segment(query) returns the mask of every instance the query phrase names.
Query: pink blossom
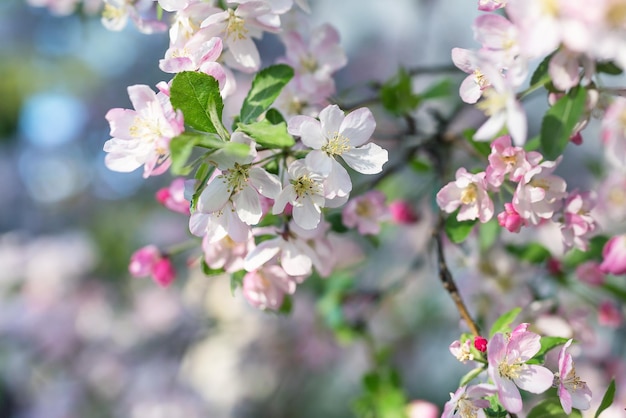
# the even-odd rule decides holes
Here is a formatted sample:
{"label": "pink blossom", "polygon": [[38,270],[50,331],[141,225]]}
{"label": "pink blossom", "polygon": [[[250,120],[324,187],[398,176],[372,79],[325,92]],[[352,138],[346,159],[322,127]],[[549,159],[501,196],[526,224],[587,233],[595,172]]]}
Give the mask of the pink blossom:
{"label": "pink blossom", "polygon": [[148,245],[137,250],[131,257],[129,265],[129,272],[134,277],[144,277],[151,275],[153,280],[162,287],[167,287],[172,283],[176,276],[175,270],[169,257],[163,255],[157,247],[153,245]]}
{"label": "pink blossom", "polygon": [[571,338],[562,348],[559,354],[558,363],[559,370],[557,376],[558,390],[558,394],[560,401],[565,413],[569,415],[572,411],[572,407],[581,410],[586,410],[590,408],[590,404],[592,393],[585,382],[580,380],[576,373],[572,357],[566,350],[572,344]]}
{"label": "pink blossom", "polygon": [[498,214],[497,218],[499,225],[507,229],[508,231],[516,233],[520,231],[521,227],[525,225],[526,221],[519,215],[515,209],[512,203],[504,203],[504,211]]}
{"label": "pink blossom", "polygon": [[511,334],[509,340],[503,333],[497,333],[492,337],[487,346],[488,360],[488,373],[497,388],[498,398],[501,404],[511,413],[519,413],[522,409],[522,400],[518,387],[532,393],[542,393],[551,387],[554,379],[553,373],[548,369],[542,366],[525,364],[541,349],[540,336],[532,332],[527,331],[528,324],[520,324]]}
{"label": "pink blossom", "polygon": [[259,52],[252,38],[261,38],[263,31],[276,32],[280,29],[280,19],[272,11],[267,1],[250,1],[239,5],[234,9],[230,8],[211,14],[202,22],[201,27],[206,30],[208,36],[216,36],[222,38],[228,49],[227,61],[231,56],[233,60],[230,64],[245,72],[253,72],[259,69],[261,62]]}
{"label": "pink blossom", "polygon": [[449,345],[449,350],[453,356],[455,356],[458,360],[464,364],[468,361],[472,361],[474,359],[473,355],[470,350],[471,342],[468,338],[463,344],[458,340],[456,340]]}
{"label": "pink blossom", "polygon": [[135,85],[128,87],[129,96],[135,110],[117,108],[109,110],[105,116],[110,125],[110,135],[113,137],[104,143],[104,151],[108,153],[105,158],[105,165],[113,171],[130,172],[144,165],[144,177],[161,174],[166,171],[171,163],[169,156],[169,143],[172,138],[182,133],[184,129],[183,115],[180,110],[174,111],[167,95],[161,92],[156,93],[149,87],[145,85]]}
{"label": "pink blossom", "polygon": [[476,174],[469,173],[463,166],[456,171],[456,180],[447,184],[438,192],[436,197],[437,203],[441,209],[447,213],[451,213],[460,207],[461,208],[457,216],[458,221],[478,219],[483,223],[488,221],[493,217],[494,211],[493,203],[487,191],[487,185],[484,172]]}
{"label": "pink blossom", "polygon": [[413,207],[409,202],[402,200],[396,200],[389,203],[388,207],[392,221],[398,224],[412,224],[418,222],[420,218],[418,214],[415,211]]}
{"label": "pink blossom", "polygon": [[444,411],[441,418],[466,418],[470,417],[485,418],[486,415],[483,409],[490,407],[490,401],[484,398],[495,393],[496,387],[490,384],[477,384],[479,385],[462,386],[457,389],[455,393],[450,393],[451,399],[444,405]]}
{"label": "pink blossom", "polygon": [[381,222],[387,219],[389,212],[385,202],[386,198],[385,194],[377,190],[371,190],[362,195],[356,197],[349,200],[342,210],[342,218],[343,224],[349,228],[357,228],[358,232],[363,235],[370,234],[376,235],[380,232],[381,226]]}
{"label": "pink blossom", "polygon": [[622,312],[614,303],[609,300],[605,300],[600,303],[598,311],[598,320],[601,325],[606,326],[612,328],[617,328],[621,325],[623,321],[623,317]]}
{"label": "pink blossom", "polygon": [[518,41],[519,34],[516,26],[511,23],[507,18],[497,14],[483,14],[474,21],[473,29],[476,40],[481,43],[483,50],[487,50],[493,52],[492,57],[496,57],[499,64],[503,67],[509,67],[520,53]]}
{"label": "pink blossom", "polygon": [[588,243],[597,226],[595,219],[589,214],[595,205],[595,194],[588,192],[581,193],[577,191],[573,191],[567,198],[564,205],[563,222],[561,229],[565,250],[576,248],[585,251],[588,249]]}
{"label": "pink blossom", "polygon": [[542,157],[538,152],[526,152],[523,148],[511,146],[511,138],[508,134],[495,139],[491,144],[491,152],[488,158],[489,164],[486,170],[486,178],[489,184],[495,187],[500,187],[507,175],[512,182],[519,182],[527,172],[541,161]]}
{"label": "pink blossom", "polygon": [[326,189],[325,194],[327,198],[344,197],[348,195],[352,188],[352,183],[347,171],[337,160],[340,156],[349,167],[362,174],[376,174],[382,171],[382,167],[388,161],[388,152],[376,144],[368,141],[376,127],[376,122],[369,108],[361,108],[354,110],[346,115],[337,105],[329,105],[320,112],[319,121],[311,117],[305,116],[295,116],[288,121],[288,131],[293,135],[300,136],[303,144],[313,149],[306,155],[306,164],[310,169],[319,173],[326,178]]}
{"label": "pink blossom", "polygon": [[565,191],[567,187],[565,180],[558,176],[552,174],[556,167],[560,161],[560,157],[555,161],[546,161],[532,168],[524,175],[517,188],[514,194],[512,202],[514,208],[521,217],[533,225],[538,225],[542,220],[552,218],[555,212],[561,208],[563,204],[563,199],[568,195]]}
{"label": "pink blossom", "polygon": [[249,236],[249,239],[243,242],[237,242],[226,236],[216,242],[211,242],[209,235],[204,235],[202,242],[202,246],[205,261],[211,269],[224,269],[224,271],[230,273],[244,269],[244,260],[247,254],[251,251],[254,246],[254,239],[252,235]]}
{"label": "pink blossom", "polygon": [[129,1],[125,0],[104,0],[104,7],[101,20],[104,27],[112,31],[120,31],[125,28],[129,18],[132,20],[138,30],[143,33],[148,34],[167,30],[167,24],[154,18],[145,18],[144,16],[154,5],[154,0],[148,0]]}
{"label": "pink blossom", "polygon": [[490,86],[490,82],[482,72],[478,66],[477,61],[477,56],[475,52],[470,50],[459,48],[453,48],[451,52],[451,57],[455,66],[469,75],[463,80],[460,86],[459,93],[462,100],[469,104],[474,104],[481,98],[483,91]]}
{"label": "pink blossom", "polygon": [[222,66],[217,61],[221,54],[222,50],[222,40],[217,37],[209,37],[207,31],[201,30],[197,32],[189,39],[183,38],[177,43],[172,43],[165,53],[165,57],[159,61],[159,68],[166,73],[177,73],[185,71],[200,71],[213,77],[218,81],[221,91],[224,87],[226,82],[226,74]]}
{"label": "pink blossom", "polygon": [[170,210],[176,212],[188,215],[190,214],[190,202],[185,199],[185,178],[175,178],[172,182],[169,187],[159,189],[156,194],[156,200]]}
{"label": "pink blossom", "polygon": [[590,285],[594,286],[598,286],[603,284],[605,280],[605,273],[600,269],[600,264],[595,261],[591,260],[583,263],[576,267],[576,275],[579,280]]}
{"label": "pink blossom", "polygon": [[296,289],[296,281],[285,272],[280,266],[274,265],[267,265],[259,269],[249,272],[243,277],[243,295],[250,304],[261,309],[279,310],[286,294],[293,294]]}
{"label": "pink blossom", "polygon": [[626,235],[618,235],[609,239],[603,248],[603,260],[600,266],[600,270],[604,272],[604,273],[618,275],[626,274]]}
{"label": "pink blossom", "polygon": [[324,24],[314,29],[307,40],[299,31],[290,31],[283,35],[282,39],[286,47],[285,58],[278,61],[290,65],[295,71],[294,79],[289,84],[295,89],[294,94],[304,97],[308,102],[321,102],[335,93],[335,85],[332,75],[347,64],[347,59],[344,51],[340,44],[339,34],[330,24]]}

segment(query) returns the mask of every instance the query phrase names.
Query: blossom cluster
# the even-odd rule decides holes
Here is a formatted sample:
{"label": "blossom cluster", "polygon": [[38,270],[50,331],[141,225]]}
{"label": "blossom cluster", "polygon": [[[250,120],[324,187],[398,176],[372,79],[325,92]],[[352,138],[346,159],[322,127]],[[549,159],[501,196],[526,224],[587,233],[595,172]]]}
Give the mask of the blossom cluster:
{"label": "blossom cluster", "polygon": [[472,339],[467,339],[462,343],[457,340],[450,345],[450,351],[456,358],[465,363],[469,360],[477,361],[488,378],[488,382],[470,385],[466,384],[457,389],[445,406],[442,418],[486,417],[485,409],[493,406],[488,398],[495,395],[497,401],[506,411],[516,414],[523,410],[523,402],[519,389],[536,394],[545,393],[550,387],[556,387],[561,406],[567,415],[571,414],[573,408],[581,410],[589,409],[592,393],[586,383],[577,375],[571,355],[566,351],[572,343],[572,339],[565,340],[558,357],[558,371],[554,372],[535,361],[542,348],[540,335],[528,330],[530,324],[522,323],[508,333],[498,332],[493,335],[488,342],[482,337],[475,337],[472,345]]}
{"label": "blossom cluster", "polygon": [[[202,239],[203,261],[210,270],[231,273],[245,271],[242,286],[244,295],[255,307],[280,309],[286,294],[292,294],[299,283],[316,271],[322,276],[329,276],[338,260],[336,244],[329,239],[330,226],[323,216],[324,211],[341,207],[349,201],[352,190],[352,180],[344,164],[356,172],[369,175],[380,173],[388,158],[387,151],[370,141],[377,124],[369,108],[358,108],[346,114],[336,105],[329,104],[329,97],[335,93],[333,74],[347,63],[345,54],[339,45],[338,33],[328,24],[307,31],[305,25],[283,30],[283,23],[297,17],[292,2],[254,1],[233,1],[221,8],[217,2],[160,0],[157,5],[171,14],[170,45],[159,65],[162,71],[171,74],[190,72],[205,74],[216,80],[222,101],[231,102],[242,87],[236,74],[255,73],[261,69],[260,56],[254,41],[266,33],[279,34],[287,52],[277,63],[292,68],[294,75],[276,98],[274,105],[286,122],[287,134],[298,140],[290,149],[269,146],[250,132],[233,124],[232,131],[224,128],[221,120],[213,120],[223,141],[241,146],[245,153],[231,153],[228,148],[211,150],[201,159],[211,172],[207,177],[177,181],[177,188],[161,190],[158,197],[170,209],[189,215],[189,231]],[[117,171],[132,171],[143,166],[145,177],[161,174],[172,166],[171,140],[191,131],[185,129],[185,109],[175,108],[171,100],[172,81],[157,84],[158,94],[145,85],[130,86],[128,90],[134,109],[112,109],[107,114],[112,137],[105,145],[107,168]],[[347,225],[365,233],[378,233],[381,220],[389,219],[384,197],[371,192],[370,197],[361,197],[359,203],[349,204],[344,212]],[[138,251],[131,260],[131,274],[138,276],[151,275],[160,285],[169,285],[175,276],[168,256],[162,257],[156,247],[148,246]],[[164,22],[140,18],[142,4],[107,1],[103,18],[106,26],[115,30],[124,26],[129,15],[140,28],[155,27]]]}

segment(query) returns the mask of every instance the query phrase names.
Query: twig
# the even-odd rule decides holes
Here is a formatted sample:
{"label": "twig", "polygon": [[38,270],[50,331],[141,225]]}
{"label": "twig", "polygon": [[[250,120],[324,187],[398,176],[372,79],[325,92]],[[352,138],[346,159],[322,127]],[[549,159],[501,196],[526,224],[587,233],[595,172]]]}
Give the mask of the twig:
{"label": "twig", "polygon": [[436,244],[437,256],[439,271],[439,277],[445,289],[447,290],[456,306],[462,318],[466,323],[474,336],[480,336],[479,328],[469,313],[465,304],[462,299],[455,282],[447,266],[444,254],[441,235],[443,230],[444,221],[442,215],[440,214],[438,225],[433,234]]}

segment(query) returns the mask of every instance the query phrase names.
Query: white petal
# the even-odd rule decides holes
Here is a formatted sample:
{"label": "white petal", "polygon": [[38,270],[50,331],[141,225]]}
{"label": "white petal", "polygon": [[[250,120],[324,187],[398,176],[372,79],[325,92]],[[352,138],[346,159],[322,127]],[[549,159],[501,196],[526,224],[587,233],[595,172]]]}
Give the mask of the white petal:
{"label": "white petal", "polygon": [[341,124],[339,132],[349,140],[351,146],[357,147],[367,142],[372,135],[376,127],[376,123],[372,114],[368,108],[360,108],[353,111],[347,115]]}
{"label": "white petal", "polygon": [[314,120],[308,121],[308,120],[302,122],[300,126],[300,134],[302,143],[308,147],[319,150],[320,148],[328,142],[322,131],[322,128],[319,122]]}
{"label": "white petal", "polygon": [[376,144],[372,143],[369,143],[361,147],[351,149],[348,151],[343,153],[342,156],[345,162],[356,171],[365,174],[373,174],[380,173],[384,164],[388,161],[388,152]]}
{"label": "white petal", "polygon": [[224,178],[217,177],[210,181],[206,188],[202,192],[198,200],[198,211],[205,213],[211,213],[222,209],[230,197],[231,192],[228,192],[228,186]]}
{"label": "white petal", "polygon": [[243,188],[241,191],[233,196],[234,205],[238,216],[243,222],[249,225],[254,225],[258,223],[262,215],[262,211],[258,194],[252,187],[248,186]]}
{"label": "white petal", "polygon": [[275,238],[265,241],[264,241],[254,248],[246,257],[244,261],[244,269],[248,271],[254,271],[278,254],[280,250],[280,244],[284,241],[280,238]]}
{"label": "white petal", "polygon": [[209,219],[209,215],[200,212],[196,212],[190,216],[189,223],[189,229],[192,234],[196,236],[204,236],[207,231],[207,226]]}
{"label": "white petal", "polygon": [[281,253],[281,265],[287,274],[294,276],[308,275],[311,273],[312,265],[312,260],[306,255],[299,251],[297,247],[290,242],[286,242]]}
{"label": "white petal", "polygon": [[250,182],[259,193],[264,196],[269,198],[274,199],[279,195],[282,189],[280,181],[277,176],[274,175],[261,168],[254,167],[249,170],[249,176]]}
{"label": "white petal", "polygon": [[324,181],[324,189],[325,193],[324,198],[332,199],[338,196],[341,197],[348,195],[352,189],[352,184],[351,179],[347,171],[343,166],[333,159],[332,164],[333,168],[328,176]]}
{"label": "white petal", "polygon": [[293,219],[298,225],[304,229],[309,230],[316,228],[320,221],[321,213],[321,209],[310,199],[302,199],[302,205],[296,206],[293,209]]}
{"label": "white petal", "polygon": [[305,157],[305,161],[307,166],[310,170],[318,173],[325,177],[329,175],[332,169],[333,158],[328,156],[326,153],[318,150],[313,150]]}
{"label": "white petal", "polygon": [[327,137],[330,138],[334,137],[340,130],[341,125],[345,117],[344,112],[336,105],[329,105],[320,112],[319,117],[323,134]]}

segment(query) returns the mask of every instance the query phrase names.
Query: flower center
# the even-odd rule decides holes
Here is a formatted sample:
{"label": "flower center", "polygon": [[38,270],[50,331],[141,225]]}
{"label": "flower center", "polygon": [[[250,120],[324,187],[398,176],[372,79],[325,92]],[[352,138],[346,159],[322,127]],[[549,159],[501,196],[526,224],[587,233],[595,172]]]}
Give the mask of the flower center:
{"label": "flower center", "polygon": [[340,155],[344,152],[349,150],[350,148],[349,142],[348,138],[342,135],[335,131],[332,138],[326,144],[321,147],[321,151],[325,152],[329,156]]}
{"label": "flower center", "polygon": [[472,401],[468,399],[466,393],[457,401],[457,407],[455,412],[462,418],[477,418],[477,409],[474,405]]}
{"label": "flower center", "polygon": [[109,20],[119,19],[125,15],[125,11],[124,9],[120,7],[120,8],[114,6],[108,3],[105,3],[102,15],[103,18]]}
{"label": "flower center", "polygon": [[291,181],[298,199],[307,196],[315,194],[319,194],[319,187],[317,183],[310,177],[306,175],[303,175]]}
{"label": "flower center", "polygon": [[522,364],[520,363],[521,359],[517,359],[515,363],[509,363],[505,360],[501,362],[498,366],[498,373],[501,375],[499,376],[509,379],[519,378],[522,367]]}
{"label": "flower center", "polygon": [[482,90],[489,86],[489,82],[485,76],[480,70],[481,69],[475,69],[473,73],[475,82],[480,88]]}
{"label": "flower center", "polygon": [[309,54],[307,54],[300,59],[300,64],[304,71],[309,73],[313,73],[317,70],[318,66],[317,60],[312,56]]}
{"label": "flower center", "polygon": [[361,201],[357,203],[355,210],[356,214],[361,217],[371,217],[374,213],[372,206],[366,201]]}
{"label": "flower center", "polygon": [[562,383],[568,389],[574,391],[583,388],[583,386],[587,383],[585,382],[580,380],[580,379],[576,374],[575,369],[572,365],[572,369],[571,369]]}
{"label": "flower center", "polygon": [[227,183],[228,187],[227,192],[233,194],[241,191],[246,187],[249,176],[249,171],[250,167],[246,165],[240,165],[237,162],[232,169],[226,170],[224,172],[221,176]]}
{"label": "flower center", "polygon": [[247,38],[248,31],[245,26],[245,22],[243,18],[236,16],[233,9],[228,9],[229,14],[226,32],[227,32],[226,37],[232,37],[233,40],[243,40]]}
{"label": "flower center", "polygon": [[558,0],[543,0],[541,7],[543,14],[549,16],[553,17],[557,17],[559,13],[559,7]]}
{"label": "flower center", "polygon": [[470,184],[462,191],[460,199],[463,204],[470,204],[475,202],[477,198],[477,188],[475,184]]}
{"label": "flower center", "polygon": [[487,88],[483,93],[483,100],[482,100],[476,104],[476,107],[483,111],[487,116],[492,116],[502,110],[506,107],[507,96],[499,93],[493,88]]}
{"label": "flower center", "polygon": [[608,8],[605,14],[605,19],[609,27],[615,29],[626,29],[626,3],[622,0],[618,0],[613,2]]}
{"label": "flower center", "polygon": [[536,187],[541,188],[545,190],[549,190],[550,189],[550,185],[548,181],[546,179],[542,178],[538,178],[536,179],[532,179],[529,183],[532,187]]}

